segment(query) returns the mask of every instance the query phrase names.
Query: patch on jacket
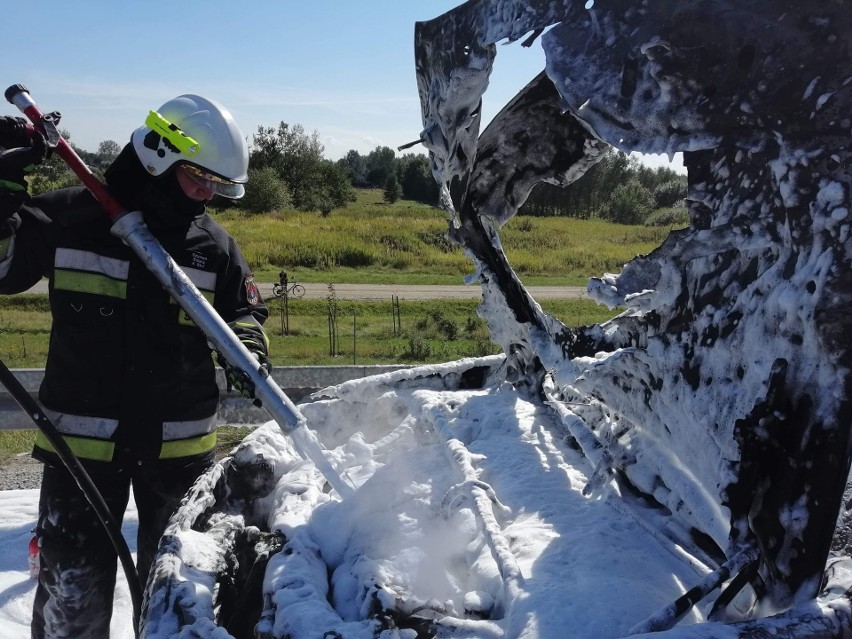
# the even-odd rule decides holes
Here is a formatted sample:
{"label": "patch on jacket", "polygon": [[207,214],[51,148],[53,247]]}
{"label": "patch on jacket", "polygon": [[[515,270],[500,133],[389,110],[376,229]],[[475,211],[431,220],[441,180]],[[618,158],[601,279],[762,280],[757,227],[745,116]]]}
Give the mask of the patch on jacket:
{"label": "patch on jacket", "polygon": [[260,295],[256,284],[253,275],[248,275],[245,279],[245,285],[247,300],[250,305],[257,305],[260,301]]}

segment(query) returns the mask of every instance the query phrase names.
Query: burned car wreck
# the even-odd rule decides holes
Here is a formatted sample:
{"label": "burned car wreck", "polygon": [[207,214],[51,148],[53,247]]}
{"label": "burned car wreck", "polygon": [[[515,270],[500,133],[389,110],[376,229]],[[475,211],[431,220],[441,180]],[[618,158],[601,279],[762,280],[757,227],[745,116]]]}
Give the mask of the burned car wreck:
{"label": "burned car wreck", "polygon": [[[426,145],[448,217],[448,236],[471,257],[482,292],[481,314],[504,355],[415,368],[328,388],[302,407],[308,422],[358,489],[344,500],[328,489],[317,470],[299,458],[273,422],[259,428],[197,484],[168,528],[146,591],[143,637],[642,637],[852,637],[852,563],[849,558],[850,360],[850,179],[852,18],[841,2],[680,2],[472,0],[433,20],[415,25],[416,63]],[[607,323],[572,330],[543,311],[523,286],[502,251],[498,233],[540,181],[568,185],[612,147],[650,153],[683,153],[688,172],[690,226],[672,232],[658,249],[590,282],[589,295],[623,312]],[[543,45],[547,66],[479,133],[481,101],[500,41]],[[550,571],[562,571],[565,588],[554,599]],[[582,550],[591,525],[595,554]]]}

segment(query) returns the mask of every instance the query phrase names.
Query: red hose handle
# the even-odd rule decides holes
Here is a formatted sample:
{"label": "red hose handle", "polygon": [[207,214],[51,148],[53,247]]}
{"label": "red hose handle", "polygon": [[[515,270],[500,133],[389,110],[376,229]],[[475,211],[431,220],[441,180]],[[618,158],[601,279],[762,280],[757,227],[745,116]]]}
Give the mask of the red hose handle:
{"label": "red hose handle", "polygon": [[[70,145],[60,136],[54,150],[65,162],[72,171],[83,183],[101,205],[110,219],[114,221],[126,210],[107,190],[81,159]],[[20,110],[33,124],[34,129],[43,134],[45,133],[44,122],[45,117],[29,94],[28,88],[21,84],[17,84],[8,88],[5,92],[6,99]]]}

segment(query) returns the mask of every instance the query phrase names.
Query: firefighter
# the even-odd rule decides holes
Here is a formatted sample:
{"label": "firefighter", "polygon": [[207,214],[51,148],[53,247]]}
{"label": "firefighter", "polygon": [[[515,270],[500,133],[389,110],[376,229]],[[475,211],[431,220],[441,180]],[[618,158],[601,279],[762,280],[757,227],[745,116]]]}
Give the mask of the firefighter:
{"label": "firefighter", "polygon": [[[64,189],[29,198],[24,174],[45,157],[45,140],[35,135],[24,144],[17,135],[0,143],[6,150],[0,156],[0,294],[23,292],[47,276],[53,322],[40,402],[96,484],[117,522],[123,519],[131,489],[138,510],[137,571],[143,588],[162,532],[184,493],[214,460],[218,395],[213,354],[206,338],[129,248],[110,232],[110,220],[83,186]],[[126,209],[142,211],[147,226],[225,321],[268,370],[268,343],[262,325],[269,314],[246,262],[232,237],[206,212],[206,204],[212,197],[241,198],[247,178],[248,154],[246,142],[231,114],[217,102],[195,95],[181,95],[151,112],[104,174],[108,190]],[[36,533],[40,543],[40,569],[32,622],[32,638],[104,639],[109,633],[117,558],[100,523],[46,438],[39,433],[32,455],[44,463]],[[245,397],[254,397],[252,381],[220,359],[230,383]]]}

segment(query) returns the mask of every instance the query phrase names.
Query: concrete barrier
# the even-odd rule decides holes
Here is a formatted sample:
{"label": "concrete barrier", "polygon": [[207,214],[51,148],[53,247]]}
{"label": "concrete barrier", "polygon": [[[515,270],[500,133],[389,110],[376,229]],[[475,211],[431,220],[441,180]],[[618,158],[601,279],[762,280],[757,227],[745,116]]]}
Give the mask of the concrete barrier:
{"label": "concrete barrier", "polygon": [[[273,378],[292,401],[297,403],[304,400],[315,391],[350,380],[407,368],[401,365],[340,365],[338,366],[286,366],[276,367],[272,373]],[[260,423],[270,420],[269,415],[261,408],[254,407],[250,400],[242,399],[235,394],[226,392],[224,375],[222,369],[217,369],[217,379],[221,392],[218,415],[221,422],[231,424],[245,424]],[[17,404],[7,389],[0,384],[0,430],[24,430],[36,428],[33,423]],[[33,397],[37,398],[38,390],[44,375],[44,369],[12,369],[13,374]]]}

